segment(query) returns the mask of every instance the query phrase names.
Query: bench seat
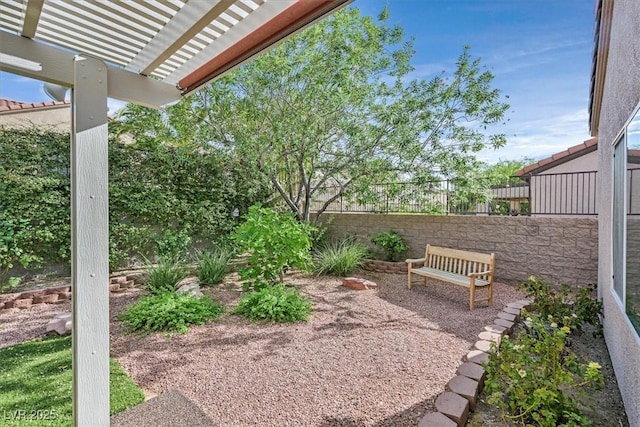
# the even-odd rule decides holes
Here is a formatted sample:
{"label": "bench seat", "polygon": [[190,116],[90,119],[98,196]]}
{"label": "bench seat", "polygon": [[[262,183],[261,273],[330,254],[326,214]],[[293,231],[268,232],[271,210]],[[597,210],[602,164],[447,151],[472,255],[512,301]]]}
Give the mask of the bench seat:
{"label": "bench seat", "polygon": [[[440,280],[470,288],[470,283],[469,276],[453,273],[432,268],[422,267],[420,268],[412,268],[412,273],[427,276],[434,279]],[[491,283],[487,280],[476,278],[475,283],[475,287],[482,287],[487,286]]]}
{"label": "bench seat", "polygon": [[[474,308],[476,302],[485,301],[490,305],[492,304],[493,290],[493,281],[495,265],[495,255],[454,249],[427,245],[424,258],[414,259],[407,259],[408,285],[409,290],[413,282],[413,275],[421,276],[426,287],[430,278],[465,287],[469,289],[469,303],[470,309]],[[476,288],[486,290],[486,298],[476,298]]]}

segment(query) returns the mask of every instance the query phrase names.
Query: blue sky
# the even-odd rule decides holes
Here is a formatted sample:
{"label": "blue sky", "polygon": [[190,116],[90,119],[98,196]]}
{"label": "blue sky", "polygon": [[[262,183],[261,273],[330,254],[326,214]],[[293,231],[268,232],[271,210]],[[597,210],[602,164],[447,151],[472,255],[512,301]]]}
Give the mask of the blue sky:
{"label": "blue sky", "polygon": [[[493,163],[499,160],[546,157],[588,139],[588,103],[593,43],[594,1],[588,0],[357,0],[352,4],[368,15],[377,16],[384,6],[388,4],[391,14],[391,22],[399,24],[405,29],[407,36],[413,37],[416,53],[412,62],[415,68],[411,77],[428,79],[444,70],[451,73],[455,68],[455,61],[465,45],[469,45],[473,56],[480,57],[482,63],[495,75],[494,86],[509,96],[508,124],[491,130],[507,134],[507,146],[499,150],[487,150],[480,153],[480,159]],[[42,91],[40,82],[0,72],[0,97],[27,102],[33,102],[49,100]],[[110,101],[111,113],[123,103]]]}

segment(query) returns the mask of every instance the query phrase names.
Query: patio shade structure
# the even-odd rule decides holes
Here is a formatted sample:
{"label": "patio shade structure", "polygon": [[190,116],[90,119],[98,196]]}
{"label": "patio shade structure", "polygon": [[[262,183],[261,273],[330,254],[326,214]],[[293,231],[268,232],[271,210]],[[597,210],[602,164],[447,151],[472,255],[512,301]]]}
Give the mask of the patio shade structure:
{"label": "patio shade structure", "polygon": [[109,426],[109,408],[108,208],[107,97],[157,108],[174,102],[238,66],[298,31],[348,4],[351,0],[184,0],[89,1],[0,0],[0,70],[72,88],[71,189],[73,336],[73,411],[75,426]]}

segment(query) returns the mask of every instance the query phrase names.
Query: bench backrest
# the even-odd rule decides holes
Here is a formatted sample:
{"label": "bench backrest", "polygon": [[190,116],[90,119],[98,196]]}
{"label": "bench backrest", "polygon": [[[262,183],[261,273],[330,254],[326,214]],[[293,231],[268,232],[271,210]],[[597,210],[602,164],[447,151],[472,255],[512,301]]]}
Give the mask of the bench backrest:
{"label": "bench backrest", "polygon": [[491,273],[480,277],[486,280],[492,280],[495,263],[495,256],[493,253],[489,254],[465,251],[448,248],[427,245],[425,256],[425,267],[427,267],[467,276],[472,273],[487,271],[491,271]]}

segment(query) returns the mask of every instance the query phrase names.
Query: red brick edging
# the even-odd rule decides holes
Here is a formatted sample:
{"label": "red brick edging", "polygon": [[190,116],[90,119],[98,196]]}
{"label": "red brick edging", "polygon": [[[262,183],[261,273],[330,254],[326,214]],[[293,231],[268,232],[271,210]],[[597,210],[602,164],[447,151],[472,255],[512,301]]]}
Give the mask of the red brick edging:
{"label": "red brick edging", "polygon": [[[5,294],[0,294],[0,311],[13,308],[22,309],[26,309],[43,304],[53,304],[71,299],[71,285],[60,286],[42,289],[32,290],[17,293]],[[138,286],[143,283],[143,275],[139,273],[127,275],[111,277],[109,283],[109,289],[111,293],[119,293]]]}
{"label": "red brick edging", "polygon": [[475,410],[477,399],[484,385],[485,373],[481,363],[488,361],[490,351],[493,343],[499,343],[503,335],[510,335],[515,322],[519,320],[521,310],[529,306],[532,302],[528,300],[521,300],[513,303],[509,303],[497,317],[493,324],[485,326],[483,331],[478,334],[478,340],[468,354],[463,357],[463,362],[458,368],[455,376],[447,383],[445,391],[438,396],[435,401],[436,412],[427,414],[420,420],[419,427],[462,427],[466,425],[470,412]]}

